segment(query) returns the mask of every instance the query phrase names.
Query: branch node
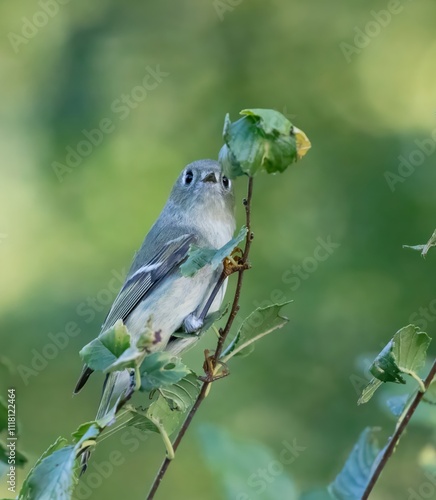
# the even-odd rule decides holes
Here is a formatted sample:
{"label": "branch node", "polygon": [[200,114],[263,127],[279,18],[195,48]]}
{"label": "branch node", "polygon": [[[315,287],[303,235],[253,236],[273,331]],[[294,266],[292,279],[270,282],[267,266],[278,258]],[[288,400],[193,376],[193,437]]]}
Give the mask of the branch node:
{"label": "branch node", "polygon": [[[211,383],[217,380],[225,377],[229,375],[229,371],[228,367],[225,363],[220,361],[215,358],[216,354],[210,356],[210,352],[207,348],[204,352],[205,357],[205,361],[203,367],[205,372],[205,376],[200,376],[199,379],[206,383]],[[221,369],[223,371],[220,373]]]}

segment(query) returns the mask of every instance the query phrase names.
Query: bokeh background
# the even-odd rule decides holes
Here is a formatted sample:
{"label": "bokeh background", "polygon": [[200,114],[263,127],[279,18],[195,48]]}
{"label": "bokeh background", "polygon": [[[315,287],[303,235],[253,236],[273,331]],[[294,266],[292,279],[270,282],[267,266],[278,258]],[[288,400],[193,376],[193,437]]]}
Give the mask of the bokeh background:
{"label": "bokeh background", "polygon": [[[329,483],[340,469],[363,427],[380,424],[382,443],[395,425],[378,399],[361,408],[355,404],[364,377],[361,358],[377,352],[399,328],[414,320],[431,335],[435,334],[436,314],[424,313],[435,298],[435,256],[430,253],[426,260],[401,245],[425,243],[435,227],[435,168],[436,128],[434,2],[399,0],[389,21],[374,21],[374,11],[387,10],[388,2],[307,1],[293,4],[284,0],[118,2],[114,0],[57,2],[2,2],[0,20],[1,155],[0,206],[0,336],[3,367],[0,389],[16,386],[21,434],[20,444],[32,463],[58,435],[68,436],[81,422],[94,418],[102,379],[95,375],[82,394],[72,399],[72,390],[81,367],[78,350],[95,336],[131,259],[164,204],[174,179],[185,164],[199,158],[217,158],[225,113],[234,118],[245,107],[276,108],[307,133],[314,146],[305,159],[280,176],[256,178],[253,218],[255,237],[252,254],[253,270],[246,275],[241,317],[279,292],[294,303],[287,309],[290,325],[261,343],[251,357],[232,363],[231,376],[216,384],[189,432],[161,489],[160,497],[196,500],[226,498],[219,475],[208,467],[200,440],[201,425],[214,424],[243,439],[261,443],[278,457],[285,440],[307,448],[285,471],[300,491]],[[144,498],[164,451],[158,436],[151,437],[134,451],[117,436],[103,442],[93,457],[96,464],[106,460],[111,450],[119,450],[125,460],[87,496],[93,499]],[[412,425],[373,493],[374,500],[405,499],[426,480],[416,459],[429,438],[432,428]],[[67,147],[75,149],[87,131],[97,128],[103,118],[111,119],[112,129],[71,171],[56,175],[52,162],[66,163]],[[71,321],[81,331],[46,361],[34,361],[51,340],[49,335],[63,332]],[[166,74],[145,96],[138,89],[149,67]],[[200,370],[204,348],[213,345],[211,336],[184,358],[192,368]],[[327,259],[312,263],[320,239],[336,243]],[[121,113],[119,99],[133,92],[142,99]],[[372,34],[350,53],[358,28]],[[411,156],[416,165],[398,172],[400,155]],[[311,267],[296,286],[296,266]],[[386,171],[401,176],[391,189],[386,179]],[[428,152],[419,156],[416,141],[427,140]],[[243,180],[237,180],[236,192],[240,200],[245,188]],[[83,314],[88,299],[94,314]],[[265,498],[246,487],[250,498]],[[38,15],[47,4],[50,16]],[[0,495],[9,496],[2,480]],[[238,204],[238,219],[243,223],[243,211]]]}

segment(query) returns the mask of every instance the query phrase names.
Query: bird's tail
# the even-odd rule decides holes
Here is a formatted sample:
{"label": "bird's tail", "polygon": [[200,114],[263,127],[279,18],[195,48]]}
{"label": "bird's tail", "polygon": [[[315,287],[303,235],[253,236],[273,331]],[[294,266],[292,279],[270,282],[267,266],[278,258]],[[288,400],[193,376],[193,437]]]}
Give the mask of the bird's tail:
{"label": "bird's tail", "polygon": [[86,365],[84,365],[81,374],[73,392],[74,395],[78,394],[83,387],[86,383],[90,376],[93,372],[93,370]]}
{"label": "bird's tail", "polygon": [[[99,406],[96,417],[96,421],[102,419],[108,415],[114,410],[120,399],[126,396],[132,388],[132,378],[130,372],[127,370],[108,373],[105,379]],[[91,448],[87,448],[81,455],[81,475],[86,471],[91,453]]]}
{"label": "bird's tail", "polygon": [[121,397],[125,396],[131,387],[131,375],[129,370],[112,372],[107,375],[103,386],[102,395],[96,417],[97,420],[101,419],[113,410],[118,401]]}

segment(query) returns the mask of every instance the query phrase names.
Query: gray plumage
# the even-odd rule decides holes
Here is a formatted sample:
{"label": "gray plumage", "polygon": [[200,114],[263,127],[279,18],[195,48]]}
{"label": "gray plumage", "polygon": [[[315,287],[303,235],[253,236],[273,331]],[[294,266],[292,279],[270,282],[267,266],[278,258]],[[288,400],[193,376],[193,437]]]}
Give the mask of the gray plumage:
{"label": "gray plumage", "polygon": [[[223,269],[213,270],[207,265],[191,278],[181,276],[179,266],[186,259],[190,245],[207,248],[220,248],[232,238],[235,227],[234,210],[234,198],[231,183],[223,176],[219,163],[212,160],[199,160],[188,165],[181,173],[160,216],[150,230],[135,257],[122,288],[111,308],[102,327],[101,334],[116,323],[119,318],[123,320],[133,337],[142,331],[149,320],[154,331],[160,330],[161,341],[153,347],[155,351],[166,349],[177,355],[195,343],[198,338],[195,332],[202,324],[197,319]],[[104,416],[114,402],[129,386],[129,371],[112,373],[106,378],[97,418]],[[209,310],[209,314],[219,310],[225,291],[225,283]],[[79,392],[92,372],[86,365],[74,391]],[[172,334],[181,328],[192,334],[192,338],[171,338]]]}

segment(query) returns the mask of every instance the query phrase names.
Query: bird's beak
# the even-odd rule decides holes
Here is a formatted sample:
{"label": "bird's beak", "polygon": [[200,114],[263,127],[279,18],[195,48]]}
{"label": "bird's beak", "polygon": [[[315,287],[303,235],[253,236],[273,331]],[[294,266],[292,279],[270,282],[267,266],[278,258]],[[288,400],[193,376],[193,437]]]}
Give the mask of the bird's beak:
{"label": "bird's beak", "polygon": [[209,182],[216,183],[217,181],[217,177],[216,179],[215,173],[211,172],[212,173],[208,173],[202,180],[204,182]]}

